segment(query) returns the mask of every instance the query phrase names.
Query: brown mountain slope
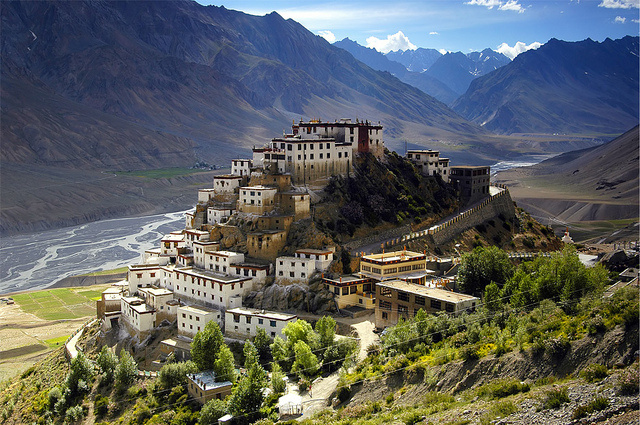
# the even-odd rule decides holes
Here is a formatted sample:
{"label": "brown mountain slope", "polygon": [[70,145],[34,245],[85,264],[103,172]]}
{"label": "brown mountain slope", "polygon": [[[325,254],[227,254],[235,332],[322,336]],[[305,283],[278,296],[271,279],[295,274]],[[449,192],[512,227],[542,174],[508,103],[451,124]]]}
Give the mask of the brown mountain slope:
{"label": "brown mountain slope", "polygon": [[621,136],[605,144],[584,150],[568,152],[530,167],[525,167],[498,173],[495,181],[509,185],[513,199],[532,214],[545,222],[550,218],[566,222],[638,218],[639,158],[639,131],[637,126]]}

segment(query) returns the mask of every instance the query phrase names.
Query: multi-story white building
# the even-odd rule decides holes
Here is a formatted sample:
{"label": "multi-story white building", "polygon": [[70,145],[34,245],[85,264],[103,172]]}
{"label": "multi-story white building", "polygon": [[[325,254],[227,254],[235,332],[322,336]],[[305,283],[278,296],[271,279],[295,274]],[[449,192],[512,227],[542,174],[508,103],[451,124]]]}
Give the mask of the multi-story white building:
{"label": "multi-story white building", "polygon": [[225,311],[225,333],[226,337],[233,336],[244,338],[250,338],[256,336],[258,327],[264,329],[271,338],[282,335],[282,329],[289,323],[297,321],[297,316],[289,314],[246,308],[236,308]]}
{"label": "multi-story white building", "polygon": [[164,236],[161,240],[161,255],[168,257],[174,261],[178,254],[180,250],[186,246],[185,238],[182,231],[176,231]]}
{"label": "multi-story white building", "polygon": [[303,258],[287,256],[276,257],[276,265],[275,269],[276,275],[276,283],[295,283],[297,282],[304,283],[308,282],[311,276],[314,272],[316,268],[316,260],[311,258]]}
{"label": "multi-story white building", "polygon": [[205,259],[206,255],[213,252],[218,251],[220,245],[220,241],[194,241],[193,246],[193,266],[200,268],[205,268]]}
{"label": "multi-story white building", "polygon": [[210,236],[209,232],[201,230],[193,229],[185,229],[184,234],[185,246],[190,250],[194,250],[194,242],[202,242],[209,241]]}
{"label": "multi-story white building", "polygon": [[431,176],[439,175],[446,181],[448,180],[449,170],[449,158],[440,158],[440,154],[439,151],[427,150],[408,150],[406,155],[407,159],[416,165],[420,171],[422,175]]}
{"label": "multi-story white building", "polygon": [[167,288],[149,287],[145,287],[141,288],[138,288],[138,293],[140,298],[144,299],[145,303],[156,311],[156,320],[159,322],[165,319],[172,321],[175,319],[179,305],[178,303],[174,302],[173,296],[173,292],[166,289]]}
{"label": "multi-story white building", "polygon": [[204,257],[204,269],[209,271],[226,274],[231,274],[231,265],[244,262],[244,254],[230,251],[214,251],[212,252],[208,252]]}
{"label": "multi-story white building", "polygon": [[212,309],[202,306],[192,305],[190,306],[182,306],[177,309],[177,318],[178,334],[192,338],[198,332],[204,329],[207,323],[213,320],[223,327],[222,313],[220,310]]}
{"label": "multi-story white building", "polygon": [[275,197],[277,192],[277,188],[262,186],[248,186],[239,188],[239,196],[237,210],[244,213],[248,213],[262,215],[274,210],[275,206]]}
{"label": "multi-story white building", "polygon": [[250,171],[252,167],[252,161],[249,159],[232,159],[231,173],[232,175],[241,176],[250,176]]}
{"label": "multi-story white building", "polygon": [[174,292],[174,298],[184,301],[188,300],[194,303],[218,309],[226,309],[240,306],[242,297],[252,290],[251,278],[224,275],[190,267],[184,268],[163,267],[163,286]]}

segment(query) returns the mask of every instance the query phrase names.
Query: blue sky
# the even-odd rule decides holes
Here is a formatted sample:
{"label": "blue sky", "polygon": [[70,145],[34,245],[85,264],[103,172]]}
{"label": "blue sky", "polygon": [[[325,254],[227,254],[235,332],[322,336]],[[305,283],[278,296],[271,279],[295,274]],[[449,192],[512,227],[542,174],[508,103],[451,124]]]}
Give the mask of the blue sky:
{"label": "blue sky", "polygon": [[443,51],[478,51],[488,47],[511,56],[529,47],[534,47],[553,38],[569,41],[577,41],[589,38],[601,42],[607,37],[615,39],[639,33],[639,10],[640,0],[543,0],[399,0],[395,1],[367,0],[320,1],[290,0],[197,0],[203,4],[211,4],[237,10],[256,15],[264,15],[274,10],[284,17],[296,20],[312,32],[333,41],[348,37],[362,45],[384,51],[421,47],[437,49]]}

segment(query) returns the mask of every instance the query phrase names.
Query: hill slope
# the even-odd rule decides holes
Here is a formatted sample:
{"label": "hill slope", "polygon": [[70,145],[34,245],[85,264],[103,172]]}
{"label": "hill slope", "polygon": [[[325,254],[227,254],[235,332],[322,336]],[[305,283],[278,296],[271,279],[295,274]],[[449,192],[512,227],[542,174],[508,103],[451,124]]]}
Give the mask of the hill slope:
{"label": "hill slope", "polygon": [[[484,134],[482,129],[465,121],[434,99],[386,74],[374,71],[310,32],[294,21],[284,19],[275,13],[260,17],[212,6],[206,7],[187,0],[153,2],[63,2],[4,2],[2,50],[3,103],[17,107],[2,109],[3,160],[65,166],[123,168],[136,166],[143,168],[156,166],[164,150],[172,152],[170,159],[182,164],[193,163],[194,157],[211,162],[237,155],[234,147],[246,150],[260,139],[266,139],[281,132],[283,124],[302,115],[316,117],[366,116],[384,122],[390,139],[421,134],[454,139],[454,132],[473,136]],[[95,137],[96,151],[86,150],[86,139],[78,134],[91,134],[101,133],[121,147],[100,144],[101,137]],[[49,92],[50,99],[31,111],[41,91]],[[47,145],[44,152],[29,141],[34,138]],[[103,114],[129,121],[128,125],[117,124]],[[66,113],[59,113],[57,103],[71,104]],[[137,152],[132,161],[127,151]],[[66,132],[79,136],[65,137]],[[138,143],[147,138],[151,143]]]}
{"label": "hill slope", "polygon": [[533,166],[509,170],[498,174],[494,180],[509,185],[512,196],[517,203],[544,221],[550,217],[569,222],[592,220],[608,220],[638,217],[639,194],[639,129],[637,126],[621,136],[603,145],[582,150],[569,152],[547,160]]}
{"label": "hill slope", "polygon": [[552,39],[540,48],[526,52],[516,57],[513,62],[488,75],[474,80],[466,93],[451,106],[463,116],[491,130],[502,134],[525,133],[560,133],[591,134],[596,133],[613,134],[625,131],[638,123],[639,71],[638,61],[639,49],[638,37],[628,36],[618,40],[607,39],[600,44],[589,39],[573,43]]}

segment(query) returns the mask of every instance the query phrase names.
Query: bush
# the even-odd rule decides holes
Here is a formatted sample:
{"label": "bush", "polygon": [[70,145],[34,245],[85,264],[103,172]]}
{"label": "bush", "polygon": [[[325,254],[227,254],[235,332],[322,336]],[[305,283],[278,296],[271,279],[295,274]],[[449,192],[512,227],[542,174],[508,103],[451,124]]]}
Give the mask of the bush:
{"label": "bush", "polygon": [[609,401],[604,397],[598,396],[593,401],[586,405],[582,405],[575,409],[572,415],[572,419],[576,420],[586,416],[594,412],[599,411],[606,409],[609,405]]}
{"label": "bush", "polygon": [[67,409],[65,415],[65,421],[67,422],[71,422],[71,423],[79,421],[84,415],[84,411],[80,405],[76,405]]}
{"label": "bush", "polygon": [[590,383],[594,382],[599,381],[607,377],[608,373],[606,366],[599,364],[592,364],[580,372],[580,376],[588,382]]}
{"label": "bush", "polygon": [[631,367],[626,370],[622,372],[618,375],[617,381],[617,385],[618,393],[624,395],[628,395],[637,394],[639,391],[639,376],[637,367]]}
{"label": "bush", "polygon": [[424,415],[423,415],[419,412],[415,412],[411,413],[406,417],[404,421],[405,425],[413,425],[417,423],[422,421],[424,419]]}
{"label": "bush", "polygon": [[479,359],[480,357],[479,353],[475,346],[471,345],[468,345],[463,348],[460,353],[461,358],[466,362],[467,361],[473,361]]}
{"label": "bush", "polygon": [[210,425],[218,423],[218,419],[226,414],[227,410],[227,404],[222,400],[214,399],[207,402],[202,408],[200,414],[199,423],[202,425]]}
{"label": "bush", "polygon": [[351,390],[349,386],[342,386],[338,388],[336,396],[340,402],[341,403],[343,403],[347,401],[351,396]]}
{"label": "bush", "polygon": [[545,399],[542,406],[546,409],[555,409],[559,408],[562,404],[570,402],[567,392],[567,387],[555,389],[546,392]]}
{"label": "bush", "polygon": [[394,396],[392,393],[388,395],[385,400],[387,405],[389,405],[393,404],[394,400]]}
{"label": "bush", "polygon": [[498,380],[486,384],[479,388],[478,393],[479,396],[487,396],[495,399],[504,397],[522,392],[528,392],[530,388],[529,384],[515,380]]}
{"label": "bush", "polygon": [[601,315],[598,314],[588,320],[586,327],[589,335],[595,335],[602,332],[606,331],[606,326],[603,319]]}
{"label": "bush", "polygon": [[97,417],[100,417],[106,415],[108,411],[109,398],[105,396],[102,396],[98,395],[95,400],[94,403],[94,409]]}
{"label": "bush", "polygon": [[552,357],[558,359],[564,357],[570,348],[570,341],[565,337],[561,336],[556,338],[551,338],[545,341],[545,351]]}

